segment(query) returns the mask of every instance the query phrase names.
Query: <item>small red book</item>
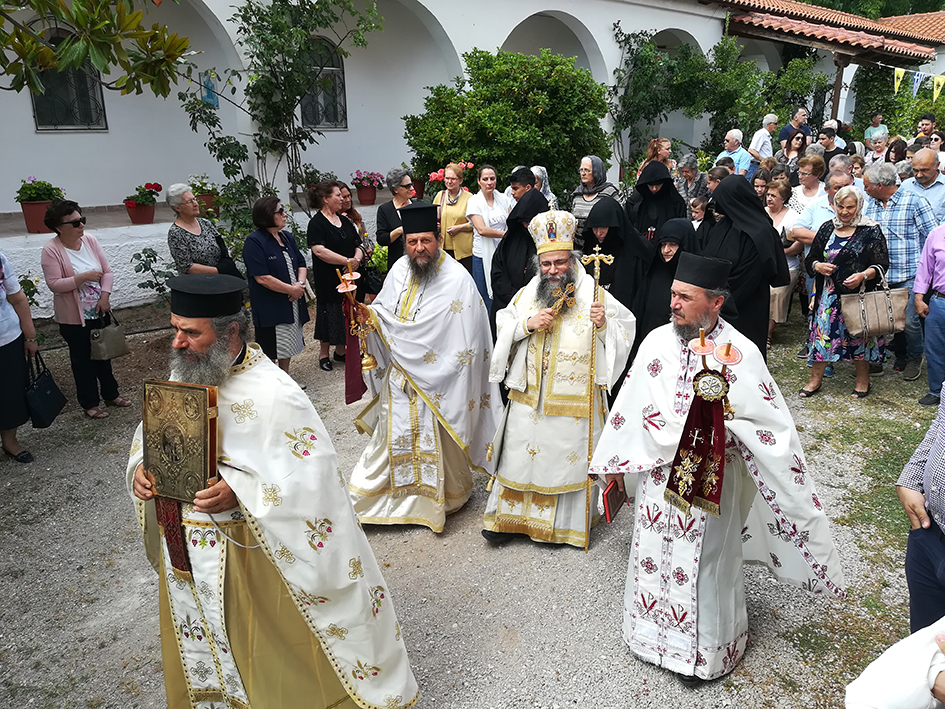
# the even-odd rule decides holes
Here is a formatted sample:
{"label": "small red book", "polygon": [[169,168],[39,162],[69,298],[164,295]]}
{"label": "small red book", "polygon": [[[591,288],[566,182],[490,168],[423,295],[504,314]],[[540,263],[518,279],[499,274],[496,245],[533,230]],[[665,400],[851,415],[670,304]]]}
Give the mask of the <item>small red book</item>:
{"label": "small red book", "polygon": [[619,489],[617,485],[617,481],[612,481],[604,491],[603,496],[605,515],[607,523],[611,523],[616,517],[619,511],[625,503],[629,507],[629,500],[625,492]]}

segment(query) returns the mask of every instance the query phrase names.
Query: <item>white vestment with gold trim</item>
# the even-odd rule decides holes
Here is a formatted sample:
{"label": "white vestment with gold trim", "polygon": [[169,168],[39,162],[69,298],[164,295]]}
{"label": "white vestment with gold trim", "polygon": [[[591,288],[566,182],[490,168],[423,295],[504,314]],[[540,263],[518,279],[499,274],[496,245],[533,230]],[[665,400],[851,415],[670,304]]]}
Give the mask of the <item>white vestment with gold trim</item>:
{"label": "white vestment with gold trim", "polygon": [[[717,346],[730,342],[743,354],[743,360],[726,371],[733,419],[725,421],[727,441],[720,518],[692,506],[690,517],[664,500],[666,484],[693,398],[693,378],[703,369],[701,360],[668,324],[651,332],[643,342],[616,400],[593,455],[590,471],[603,482],[605,474],[624,474],[628,495],[635,493],[636,516],[625,592],[623,634],[631,650],[642,659],[682,674],[711,680],[732,671],[744,653],[749,638],[742,561],[764,563],[780,580],[820,593],[843,597],[843,575],[825,514],[815,491],[791,414],[757,347],[721,318],[707,338]],[[709,368],[722,368],[709,356]]]}
{"label": "white vestment with gold trim", "polygon": [[[313,405],[292,379],[268,359],[255,344],[249,344],[245,357],[218,388],[218,473],[239,498],[239,508],[212,515],[196,512],[191,504],[181,503],[183,533],[191,567],[191,581],[174,574],[167,546],[157,527],[154,502],[134,499],[150,562],[159,573],[162,590],[167,589],[173,632],[162,633],[166,673],[183,677],[183,703],[172,702],[168,685],[169,705],[202,708],[213,706],[268,707],[279,701],[252,686],[250,669],[238,666],[228,632],[251,620],[229,612],[232,603],[247,600],[223,597],[231,575],[245,573],[233,559],[232,537],[238,535],[255,547],[245,553],[264,557],[253,561],[267,572],[274,567],[288,591],[288,598],[252,598],[260,617],[274,616],[307,626],[311,637],[301,651],[323,652],[341,685],[357,706],[382,709],[413,706],[418,693],[387,586],[350,503],[331,440]],[[142,427],[138,425],[127,468],[129,493],[136,467],[143,462]],[[252,650],[266,645],[262,640],[251,644],[248,664],[278,663],[278,657],[257,657]],[[182,668],[167,668],[167,658],[178,655]],[[294,604],[298,613],[270,607],[278,603]],[[273,626],[276,647],[285,628]],[[277,683],[291,687],[294,677],[286,675]]]}
{"label": "white vestment with gold trim", "polygon": [[377,358],[378,368],[365,374],[376,396],[356,421],[360,430],[373,435],[350,477],[349,488],[360,521],[375,524],[421,524],[441,533],[447,515],[463,506],[472,492],[472,470],[492,474],[486,451],[498,424],[501,406],[498,387],[489,381],[489,363],[493,349],[487,312],[472,278],[455,260],[441,251],[435,276],[423,284],[412,275],[407,255],[396,262],[387,275],[383,289],[370,307],[375,332],[366,339],[369,351]]}
{"label": "white vestment with gold trim", "polygon": [[592,341],[596,345],[595,370],[594,440],[598,438],[606,417],[606,402],[602,389],[609,389],[622,372],[632,345],[635,319],[631,312],[602,288],[599,295],[606,314],[605,326],[598,330],[588,318],[594,297],[594,279],[579,267],[573,305],[556,318],[552,331],[528,333],[526,321],[545,307],[536,299],[540,276],[533,279],[516,294],[509,306],[497,313],[497,341],[490,372],[493,381],[504,381],[510,389],[507,411],[494,442],[495,481],[485,510],[484,527],[492,531],[528,534],[533,540],[585,546],[588,515],[596,515],[599,492],[595,485],[588,500],[588,429],[590,409],[589,378]]}

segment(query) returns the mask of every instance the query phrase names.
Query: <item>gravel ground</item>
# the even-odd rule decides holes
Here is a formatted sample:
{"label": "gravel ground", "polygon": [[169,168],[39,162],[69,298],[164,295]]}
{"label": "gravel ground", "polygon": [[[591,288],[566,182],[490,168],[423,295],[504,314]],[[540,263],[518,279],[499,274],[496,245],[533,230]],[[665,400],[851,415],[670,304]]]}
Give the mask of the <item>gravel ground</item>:
{"label": "gravel ground", "polygon": [[[621,638],[622,602],[632,520],[631,513],[593,531],[590,553],[518,540],[498,549],[489,547],[479,534],[486,496],[484,476],[477,476],[475,492],[465,508],[450,518],[441,536],[419,527],[367,527],[367,532],[392,593],[422,695],[418,706],[481,709],[523,707],[785,707],[840,706],[844,681],[875,655],[874,621],[859,597],[878,584],[882,603],[901,611],[908,597],[902,572],[904,536],[891,545],[886,563],[867,562],[863,551],[888,540],[868,525],[833,524],[852,599],[840,603],[777,584],[764,568],[745,569],[751,639],[745,659],[731,676],[696,690],[683,689],[670,673],[632,658]],[[31,466],[0,459],[0,671],[0,707],[165,707],[158,632],[157,580],[145,557],[124,484],[125,457],[140,409],[112,410],[109,420],[89,421],[74,402],[66,351],[57,349],[46,358],[71,403],[50,430],[21,429],[21,440],[38,458]],[[843,446],[828,436],[848,412],[856,417],[868,402],[873,412],[904,411],[924,429],[933,415],[913,403],[924,391],[921,381],[907,385],[891,375],[877,381],[869,402],[847,400],[853,381],[842,366],[819,397],[802,403],[792,394],[806,378],[804,363],[792,357],[801,333],[797,322],[779,333],[785,340],[773,350],[772,371],[789,398],[822,500],[833,519],[848,511],[850,493],[868,484],[862,468],[879,445],[891,445],[893,454],[907,460],[912,446],[871,440],[867,430],[862,440]],[[350,471],[368,439],[355,433],[351,422],[359,406],[343,405],[343,372],[320,372],[314,346],[293,361],[293,375],[303,383],[332,435],[343,471]],[[115,361],[118,380],[137,402],[140,379],[165,375],[168,331],[134,336],[132,356]],[[798,628],[821,628],[839,617],[845,629],[821,632],[809,645],[795,639]],[[857,667],[835,667],[860,640],[864,653]],[[892,638],[903,631],[897,626],[888,630]]]}

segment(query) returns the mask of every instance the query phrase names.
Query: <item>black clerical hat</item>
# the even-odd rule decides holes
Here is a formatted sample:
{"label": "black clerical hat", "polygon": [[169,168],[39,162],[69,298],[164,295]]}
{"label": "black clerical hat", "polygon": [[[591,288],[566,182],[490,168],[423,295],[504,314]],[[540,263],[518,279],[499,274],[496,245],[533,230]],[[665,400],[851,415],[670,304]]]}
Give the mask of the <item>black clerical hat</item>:
{"label": "black clerical hat", "polygon": [[231,275],[203,273],[205,274],[187,274],[168,279],[167,284],[171,291],[171,312],[182,317],[198,318],[231,315],[239,312],[243,305],[242,292],[247,286],[246,281]]}
{"label": "black clerical hat", "polygon": [[700,256],[687,252],[682,252],[675,274],[675,280],[709,290],[720,290],[726,287],[732,264],[726,260]]}
{"label": "black clerical hat", "polygon": [[423,233],[428,232],[437,233],[437,206],[421,201],[417,201],[407,205],[399,210],[405,235]]}

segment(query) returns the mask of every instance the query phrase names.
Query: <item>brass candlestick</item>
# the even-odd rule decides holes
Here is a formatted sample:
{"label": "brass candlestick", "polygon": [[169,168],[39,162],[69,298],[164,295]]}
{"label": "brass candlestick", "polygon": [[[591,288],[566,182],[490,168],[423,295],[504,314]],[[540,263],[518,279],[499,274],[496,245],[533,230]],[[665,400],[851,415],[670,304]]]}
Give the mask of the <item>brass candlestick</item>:
{"label": "brass candlestick", "polygon": [[375,329],[369,320],[362,322],[356,316],[357,306],[355,295],[357,287],[354,283],[361,275],[352,271],[349,264],[349,272],[343,275],[339,269],[336,270],[340,283],[336,290],[345,294],[349,301],[349,321],[350,333],[358,338],[361,358],[361,371],[370,371],[377,368],[376,357],[367,351],[366,342],[367,335]]}

